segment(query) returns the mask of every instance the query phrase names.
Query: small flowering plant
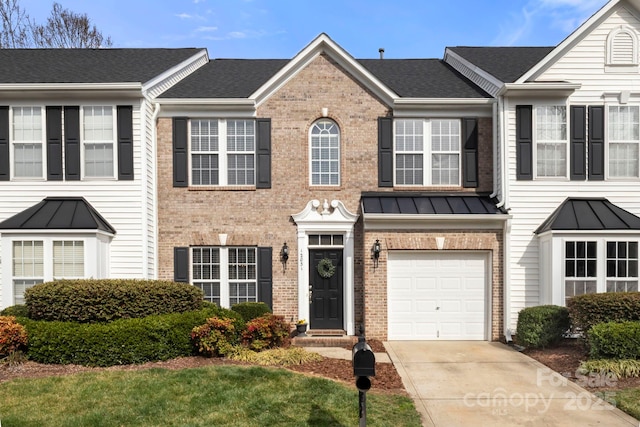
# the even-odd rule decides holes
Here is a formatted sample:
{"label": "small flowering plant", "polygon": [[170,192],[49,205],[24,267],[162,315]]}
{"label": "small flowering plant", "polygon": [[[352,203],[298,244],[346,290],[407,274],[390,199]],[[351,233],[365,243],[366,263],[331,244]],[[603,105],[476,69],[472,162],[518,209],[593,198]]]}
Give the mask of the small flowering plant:
{"label": "small flowering plant", "polygon": [[307,323],[306,319],[301,319],[297,321],[297,324],[302,325],[302,324],[306,324]]}

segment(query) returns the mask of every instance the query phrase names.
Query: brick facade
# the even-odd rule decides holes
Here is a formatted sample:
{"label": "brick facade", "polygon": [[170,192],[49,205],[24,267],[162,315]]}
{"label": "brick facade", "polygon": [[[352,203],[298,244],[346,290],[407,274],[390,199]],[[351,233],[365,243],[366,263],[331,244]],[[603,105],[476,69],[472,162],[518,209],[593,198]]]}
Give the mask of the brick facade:
{"label": "brick facade", "polygon": [[[159,279],[173,279],[173,248],[177,246],[220,245],[218,233],[228,234],[226,246],[268,246],[273,248],[273,310],[289,319],[296,319],[298,314],[298,269],[297,227],[290,216],[302,210],[310,200],[341,200],[349,211],[360,214],[360,196],[363,191],[393,190],[377,188],[378,117],[392,115],[391,109],[326,55],[320,55],[296,74],[256,109],[256,118],[271,118],[271,173],[272,189],[208,188],[174,188],[172,184],[172,119],[166,117],[158,119],[157,128],[157,146],[159,257]],[[379,234],[364,234],[362,218],[355,224],[354,295],[355,324],[366,321],[368,337],[386,339],[386,276],[384,251],[379,270],[371,272],[369,253],[371,239],[381,238]],[[322,115],[323,108],[328,109],[328,118],[336,122],[340,129],[340,147],[341,185],[337,187],[310,186],[309,180],[309,129]],[[445,234],[451,238],[446,249],[485,250],[493,252],[493,315],[500,323],[502,315],[502,273],[501,250],[502,236],[495,233],[469,232],[453,230]],[[422,188],[421,191],[492,191],[492,124],[490,118],[479,118],[479,189],[445,188]],[[419,249],[432,249],[434,235],[423,230],[409,233],[384,233],[385,245],[405,249],[412,241],[419,242]],[[279,251],[285,241],[290,247],[290,256],[286,265],[280,261]]]}

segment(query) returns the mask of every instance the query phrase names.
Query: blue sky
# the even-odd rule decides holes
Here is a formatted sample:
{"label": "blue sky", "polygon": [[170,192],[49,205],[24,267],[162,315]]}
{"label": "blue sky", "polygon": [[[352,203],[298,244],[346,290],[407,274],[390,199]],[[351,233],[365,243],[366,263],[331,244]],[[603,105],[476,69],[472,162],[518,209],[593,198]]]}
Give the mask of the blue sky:
{"label": "blue sky", "polygon": [[[356,58],[377,58],[379,47],[385,47],[385,58],[442,58],[445,46],[552,46],[558,44],[585,20],[605,4],[607,0],[327,0],[320,1],[292,0],[57,0],[62,6],[75,12],[88,14],[93,23],[106,35],[111,35],[114,47],[207,47],[210,58],[291,58],[323,31]],[[22,7],[38,22],[44,22],[53,2],[42,0],[21,0]]]}

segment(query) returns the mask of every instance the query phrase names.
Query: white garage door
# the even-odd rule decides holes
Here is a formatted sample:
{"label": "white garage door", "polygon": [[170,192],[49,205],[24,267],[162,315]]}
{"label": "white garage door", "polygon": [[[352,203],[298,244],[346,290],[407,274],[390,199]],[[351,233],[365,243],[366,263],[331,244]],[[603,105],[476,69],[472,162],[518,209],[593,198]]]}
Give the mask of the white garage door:
{"label": "white garage door", "polygon": [[388,262],[388,340],[486,340],[486,314],[487,254],[479,253],[444,252],[390,252]]}

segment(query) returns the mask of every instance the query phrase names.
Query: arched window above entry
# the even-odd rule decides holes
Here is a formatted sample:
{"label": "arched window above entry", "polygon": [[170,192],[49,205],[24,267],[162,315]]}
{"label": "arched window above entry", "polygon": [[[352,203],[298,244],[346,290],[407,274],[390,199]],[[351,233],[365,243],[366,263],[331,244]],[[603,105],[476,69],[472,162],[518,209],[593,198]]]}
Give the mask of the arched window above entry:
{"label": "arched window above entry", "polygon": [[638,40],[637,35],[634,29],[628,26],[619,26],[611,31],[607,38],[607,65],[614,66],[638,66]]}
{"label": "arched window above entry", "polygon": [[338,125],[330,119],[321,119],[313,124],[310,130],[310,181],[311,185],[326,186],[336,186],[340,185],[340,132]]}

